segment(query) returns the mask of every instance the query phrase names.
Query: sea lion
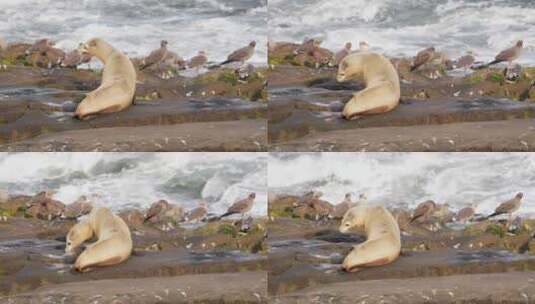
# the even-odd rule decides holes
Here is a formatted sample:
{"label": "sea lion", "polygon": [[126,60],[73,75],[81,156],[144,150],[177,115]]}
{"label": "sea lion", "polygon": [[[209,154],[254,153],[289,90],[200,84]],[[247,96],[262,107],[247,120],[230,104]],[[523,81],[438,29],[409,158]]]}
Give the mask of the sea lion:
{"label": "sea lion", "polygon": [[80,45],[79,51],[83,54],[89,54],[96,57],[103,62],[104,66],[101,85],[95,90],[87,94],[86,98],[78,105],[75,114],[79,119],[83,119],[90,115],[101,113],[108,113],[120,111],[130,106],[133,102],[136,86],[136,71],[132,63],[128,57],[105,41],[99,38],[94,38]]}
{"label": "sea lion", "polygon": [[400,80],[397,72],[390,60],[379,54],[371,52],[360,52],[348,55],[340,63],[337,76],[337,81],[342,82],[347,81],[353,78],[361,78],[365,81],[366,88],[358,92],[354,93],[352,99],[347,102],[343,110],[343,117],[350,119],[356,115],[385,113],[392,110],[399,104],[400,96]]}
{"label": "sea lion", "polygon": [[353,228],[363,228],[366,234],[367,240],[361,244],[355,245],[353,249],[346,257],[343,262],[342,268],[346,271],[351,272],[355,272],[364,267],[381,266],[393,262],[399,256],[401,248],[401,243],[399,226],[393,216],[386,208],[379,206],[373,207],[362,204],[352,208],[345,214],[339,229],[341,233],[347,233]]}
{"label": "sea lion", "polygon": [[115,265],[124,261],[129,257],[132,251],[133,244],[130,231],[127,225],[119,216],[115,215],[107,208],[94,208],[87,219],[73,226],[67,235],[65,253],[73,253],[75,249],[85,241],[96,235],[97,241],[86,248],[77,258],[74,267],[77,271],[84,272],[88,271],[95,267]]}

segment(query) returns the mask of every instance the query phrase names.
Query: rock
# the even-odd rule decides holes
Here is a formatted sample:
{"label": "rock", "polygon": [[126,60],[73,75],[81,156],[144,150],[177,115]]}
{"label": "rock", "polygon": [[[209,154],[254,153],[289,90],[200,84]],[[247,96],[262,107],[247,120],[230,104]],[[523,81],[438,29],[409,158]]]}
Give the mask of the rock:
{"label": "rock", "polygon": [[504,71],[504,76],[506,81],[513,83],[520,79],[523,69],[522,71],[522,66],[519,64],[515,64],[515,65],[511,67],[507,67]]}
{"label": "rock", "polygon": [[20,195],[16,196],[9,197],[8,201],[5,202],[0,204],[0,209],[4,210],[8,215],[13,216],[17,214],[19,212],[23,212],[26,208],[27,203],[30,202],[31,198],[30,196]]}
{"label": "rock", "polygon": [[249,231],[252,227],[253,221],[254,219],[250,216],[244,219],[241,219],[235,222],[234,225],[238,228],[240,232],[244,232],[245,233]]}
{"label": "rock", "polygon": [[62,214],[65,208],[65,205],[59,201],[52,199],[50,194],[46,192],[42,192],[34,196],[27,205],[26,214],[32,217],[44,220],[50,220],[54,219]]}

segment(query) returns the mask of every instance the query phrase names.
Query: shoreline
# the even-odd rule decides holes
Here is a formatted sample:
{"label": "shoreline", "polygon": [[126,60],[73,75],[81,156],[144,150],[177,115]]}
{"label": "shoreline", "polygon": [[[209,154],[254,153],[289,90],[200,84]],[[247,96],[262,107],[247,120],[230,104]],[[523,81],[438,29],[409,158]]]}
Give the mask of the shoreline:
{"label": "shoreline", "polygon": [[[361,233],[342,234],[338,232],[340,220],[321,217],[316,221],[319,210],[308,208],[296,207],[300,196],[278,195],[270,200],[270,217],[268,238],[270,266],[268,291],[271,296],[282,303],[306,302],[317,303],[328,301],[347,303],[362,301],[369,303],[500,303],[504,299],[535,299],[535,219],[524,219],[512,230],[507,230],[502,220],[471,222],[464,226],[451,226],[445,218],[434,218],[410,224],[411,210],[397,208],[391,210],[401,230],[402,248],[400,257],[391,264],[367,268],[355,273],[347,273],[341,270],[341,262],[353,246],[366,240]],[[512,279],[493,291],[494,298],[489,297],[489,291],[480,287],[493,284],[497,278]],[[519,284],[529,278],[531,283]],[[478,288],[471,292],[463,292],[472,288]]]}
{"label": "shoreline", "polygon": [[[74,257],[64,254],[64,237],[77,220],[47,217],[47,211],[42,210],[36,214],[25,207],[39,196],[12,196],[5,202],[0,204],[0,212],[4,220],[0,221],[0,284],[0,298],[17,301],[29,301],[34,297],[60,300],[66,298],[76,303],[85,301],[85,288],[95,288],[101,284],[108,288],[100,291],[101,298],[111,302],[120,290],[124,290],[123,300],[139,296],[149,303],[158,302],[160,297],[178,301],[217,301],[224,298],[225,303],[233,303],[230,298],[243,299],[243,303],[266,302],[260,283],[253,288],[232,288],[227,300],[225,288],[214,288],[212,293],[204,294],[201,287],[206,277],[213,277],[212,285],[217,286],[219,280],[229,280],[228,284],[244,282],[253,278],[263,280],[267,266],[267,250],[265,243],[266,219],[261,217],[255,218],[246,226],[240,221],[228,219],[199,224],[183,225],[171,218],[162,217],[152,223],[144,220],[144,210],[128,208],[115,213],[125,220],[131,231],[134,245],[132,256],[126,261],[117,265],[98,268],[88,273],[78,273],[71,269]],[[169,292],[169,286],[183,281],[194,289],[187,291],[187,297],[178,292]],[[135,286],[152,286],[146,290],[126,288],[120,283],[129,281]],[[53,199],[45,199],[47,205],[52,204]]]}
{"label": "shoreline", "polygon": [[[324,59],[333,56],[332,51],[318,47],[317,51],[323,56],[312,56],[308,54],[293,54],[299,44],[281,42],[275,44],[270,53],[270,71],[268,75],[270,102],[269,131],[268,140],[271,151],[407,151],[535,151],[531,134],[523,131],[526,127],[530,130],[535,129],[533,121],[535,102],[535,67],[522,67],[522,73],[516,81],[508,81],[503,75],[503,69],[494,67],[487,69],[475,70],[469,75],[455,75],[448,72],[444,64],[430,64],[410,73],[411,58],[389,58],[401,77],[401,101],[397,108],[386,114],[370,115],[351,121],[341,118],[341,111],[354,92],[365,88],[361,81],[336,82],[337,69],[325,63]],[[471,130],[493,128],[500,131],[500,141],[492,137],[479,136]],[[355,141],[346,141],[351,136]]]}

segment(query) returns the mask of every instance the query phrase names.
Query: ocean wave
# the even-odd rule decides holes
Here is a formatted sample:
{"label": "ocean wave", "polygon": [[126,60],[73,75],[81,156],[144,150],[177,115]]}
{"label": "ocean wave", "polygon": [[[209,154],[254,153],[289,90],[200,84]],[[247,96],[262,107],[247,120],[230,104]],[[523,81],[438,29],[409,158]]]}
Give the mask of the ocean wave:
{"label": "ocean wave", "polygon": [[94,37],[100,37],[111,42],[115,46],[133,57],[144,56],[159,47],[160,40],[165,39],[169,41],[169,48],[185,58],[191,58],[200,50],[207,50],[211,62],[223,61],[229,53],[248,44],[252,40],[257,40],[257,51],[251,61],[258,64],[265,64],[267,53],[267,5],[265,0],[244,1],[240,0],[188,0],[179,2],[171,0],[93,0],[89,1],[47,0],[0,0],[0,34],[9,42],[30,42],[47,36],[57,43],[58,47],[67,50],[75,48],[79,43]]}
{"label": "ocean wave", "polygon": [[97,204],[117,210],[127,207],[145,208],[155,201],[162,199],[181,204],[186,208],[194,208],[201,199],[208,201],[210,212],[217,214],[223,213],[229,205],[239,199],[244,198],[251,192],[256,192],[257,196],[252,213],[258,216],[265,216],[267,212],[267,161],[265,153],[86,153],[1,153],[0,158],[0,188],[6,188],[10,193],[30,195],[43,190],[53,190],[55,198],[67,204],[73,202],[82,194],[92,198]]}
{"label": "ocean wave", "polygon": [[390,56],[412,56],[418,51],[430,45],[434,45],[452,57],[459,56],[470,50],[476,53],[479,60],[486,61],[493,59],[498,52],[510,46],[519,39],[523,39],[529,48],[519,62],[531,65],[535,64],[535,55],[532,50],[535,43],[535,33],[531,30],[535,24],[535,2],[524,0],[507,0],[501,1],[479,0],[410,0],[401,2],[396,0],[362,1],[329,1],[308,0],[304,1],[270,1],[270,35],[274,41],[301,41],[304,37],[311,36],[323,38],[325,47],[335,50],[341,49],[346,41],[352,41],[354,45],[358,41],[364,40],[371,44],[373,50],[385,53]]}
{"label": "ocean wave", "polygon": [[431,199],[439,203],[448,203],[456,210],[472,203],[479,203],[477,212],[490,213],[500,202],[513,197],[517,192],[524,191],[525,197],[520,213],[535,214],[535,202],[529,198],[535,196],[535,178],[532,173],[535,168],[535,155],[524,153],[517,154],[511,153],[332,153],[299,155],[288,158],[283,154],[271,154],[269,162],[268,181],[270,192],[299,194],[312,189],[322,191],[326,199],[334,204],[342,201],[345,193],[350,192],[356,194],[365,193],[371,202],[393,207],[402,206],[414,207],[420,202]]}

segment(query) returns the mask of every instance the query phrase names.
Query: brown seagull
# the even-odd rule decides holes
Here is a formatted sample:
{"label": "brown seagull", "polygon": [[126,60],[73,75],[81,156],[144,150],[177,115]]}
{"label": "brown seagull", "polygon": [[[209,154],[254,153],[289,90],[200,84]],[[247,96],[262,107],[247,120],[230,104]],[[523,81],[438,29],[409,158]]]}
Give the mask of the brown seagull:
{"label": "brown seagull", "polygon": [[487,67],[496,64],[507,61],[508,62],[508,66],[511,66],[512,62],[520,57],[521,54],[523,50],[523,42],[524,41],[521,40],[517,41],[516,45],[500,52],[495,58],[495,60],[491,62],[484,66],[482,67]]}
{"label": "brown seagull", "polygon": [[426,218],[427,217],[433,213],[436,207],[436,203],[431,200],[429,200],[419,204],[415,210],[413,216],[410,221],[410,223],[411,223],[418,219],[422,217]]}
{"label": "brown seagull", "polygon": [[198,207],[193,209],[186,213],[185,217],[185,221],[190,222],[199,222],[203,220],[206,216],[208,211],[208,209],[207,205],[205,201],[200,201]]}
{"label": "brown seagull", "polygon": [[335,66],[338,66],[343,59],[351,53],[352,44],[351,42],[347,42],[342,50],[339,51],[335,54],[334,63]]}
{"label": "brown seagull", "polygon": [[253,205],[256,195],[255,193],[250,193],[247,198],[238,201],[229,207],[226,213],[220,216],[220,218],[221,218],[232,215],[233,214],[241,214],[243,218],[245,213],[249,212],[252,209]]}
{"label": "brown seagull", "polygon": [[494,213],[488,216],[488,218],[489,218],[503,214],[508,214],[509,218],[509,223],[511,220],[512,214],[520,208],[522,199],[523,197],[523,192],[518,192],[515,197],[502,203],[496,208]]}
{"label": "brown seagull", "polygon": [[235,51],[228,56],[226,61],[223,62],[219,65],[223,65],[234,62],[239,62],[243,63],[252,57],[254,54],[256,43],[256,41],[251,41],[248,46],[239,49]]}
{"label": "brown seagull", "polygon": [[435,49],[434,47],[430,47],[426,49],[419,52],[416,57],[410,70],[413,71],[417,69],[421,66],[432,61],[434,59]]}
{"label": "brown seagull", "polygon": [[205,51],[199,51],[197,55],[191,58],[188,63],[188,68],[192,69],[193,68],[199,68],[204,66],[207,62],[207,55]]}
{"label": "brown seagull", "polygon": [[166,58],[168,52],[167,47],[168,43],[166,40],[162,40],[160,44],[160,48],[151,52],[143,61],[142,65],[140,66],[140,70],[142,70],[152,65],[159,63]]}

